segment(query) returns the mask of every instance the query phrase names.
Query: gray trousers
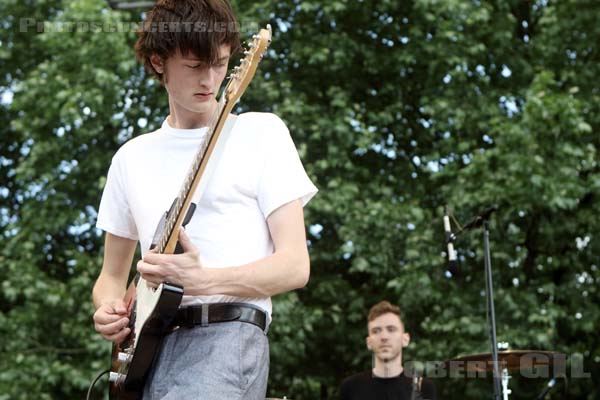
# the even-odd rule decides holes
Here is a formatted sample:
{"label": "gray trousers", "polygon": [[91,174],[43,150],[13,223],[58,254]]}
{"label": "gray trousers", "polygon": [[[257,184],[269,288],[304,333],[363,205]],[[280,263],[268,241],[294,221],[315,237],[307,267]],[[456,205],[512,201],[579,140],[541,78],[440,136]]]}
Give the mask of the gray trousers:
{"label": "gray trousers", "polygon": [[162,350],[152,369],[144,390],[143,400],[265,400],[269,366],[269,347],[267,335],[259,328],[249,323],[233,321],[234,322],[215,323],[205,327],[182,328],[166,336],[163,342]]}

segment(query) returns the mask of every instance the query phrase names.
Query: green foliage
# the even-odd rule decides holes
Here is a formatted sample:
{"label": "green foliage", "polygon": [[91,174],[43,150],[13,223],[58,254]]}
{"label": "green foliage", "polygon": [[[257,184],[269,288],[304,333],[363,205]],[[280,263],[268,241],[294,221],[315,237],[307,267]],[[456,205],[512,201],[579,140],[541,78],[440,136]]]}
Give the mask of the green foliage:
{"label": "green foliage", "polygon": [[[287,122],[307,169],[321,191],[306,210],[312,263],[312,278],[307,288],[274,298],[269,395],[297,399],[335,398],[342,378],[370,367],[370,356],[364,345],[366,311],[384,297],[402,306],[413,343],[405,351],[405,360],[445,360],[459,355],[489,351],[483,293],[483,242],[479,230],[459,238],[460,274],[446,275],[441,217],[442,206],[448,203],[461,223],[490,204],[499,205],[490,225],[498,338],[516,349],[554,350],[583,356],[585,372],[600,380],[600,344],[594,332],[600,322],[598,282],[600,172],[598,165],[600,106],[599,78],[600,6],[594,0],[544,1],[455,0],[286,2],[234,0],[241,21],[274,25],[274,43],[238,108],[276,112]],[[0,231],[3,239],[0,257],[0,399],[49,399],[82,398],[93,376],[108,366],[110,347],[93,332],[91,290],[102,260],[101,234],[93,227],[105,175],[113,153],[125,140],[156,127],[167,112],[165,94],[133,59],[134,32],[89,31],[76,26],[68,32],[52,29],[71,21],[138,22],[140,15],[109,11],[105,2],[44,0],[38,2],[6,0],[0,4],[0,64],[0,92],[15,97],[0,104]],[[486,398],[492,392],[489,380],[435,379],[440,399]],[[571,379],[567,393],[556,391],[554,399],[592,399],[600,395],[589,379]],[[534,398],[546,382],[514,377],[512,398]],[[24,19],[47,22],[45,32],[19,29]]]}

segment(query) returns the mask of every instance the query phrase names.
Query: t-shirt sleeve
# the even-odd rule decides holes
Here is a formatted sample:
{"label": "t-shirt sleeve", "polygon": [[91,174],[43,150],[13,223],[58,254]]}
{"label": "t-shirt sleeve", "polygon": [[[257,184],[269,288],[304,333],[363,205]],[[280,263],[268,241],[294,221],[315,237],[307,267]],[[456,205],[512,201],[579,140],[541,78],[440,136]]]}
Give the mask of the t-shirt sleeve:
{"label": "t-shirt sleeve", "polygon": [[283,121],[272,113],[264,132],[262,143],[264,147],[264,163],[258,183],[257,193],[259,206],[266,219],[274,210],[291,201],[301,198],[303,207],[316,194],[317,189],[308,176],[302,164],[296,148],[288,130]]}
{"label": "t-shirt sleeve", "polygon": [[113,158],[107,177],[106,183],[100,203],[96,227],[112,234],[134,240],[139,240],[136,225],[127,200],[127,192],[125,183],[124,168],[118,152]]}

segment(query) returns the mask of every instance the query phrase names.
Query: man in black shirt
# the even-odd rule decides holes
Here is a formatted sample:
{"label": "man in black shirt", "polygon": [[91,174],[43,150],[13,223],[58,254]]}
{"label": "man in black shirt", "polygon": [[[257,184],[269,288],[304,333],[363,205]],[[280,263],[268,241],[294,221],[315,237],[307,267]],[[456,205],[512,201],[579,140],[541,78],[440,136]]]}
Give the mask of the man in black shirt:
{"label": "man in black shirt", "polygon": [[387,301],[382,301],[371,308],[368,315],[368,335],[366,339],[367,348],[372,352],[374,361],[372,370],[357,374],[345,379],[340,388],[341,400],[435,400],[435,390],[432,382],[404,371],[402,360],[402,350],[410,343],[410,335],[405,331],[399,307],[391,304]]}

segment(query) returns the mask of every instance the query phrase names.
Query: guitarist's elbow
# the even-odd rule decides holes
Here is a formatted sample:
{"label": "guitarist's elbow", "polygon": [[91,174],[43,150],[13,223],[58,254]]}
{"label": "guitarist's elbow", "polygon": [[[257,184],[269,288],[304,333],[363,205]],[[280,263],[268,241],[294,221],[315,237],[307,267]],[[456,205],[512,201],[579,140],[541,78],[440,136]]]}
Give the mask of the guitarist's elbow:
{"label": "guitarist's elbow", "polygon": [[303,288],[308,284],[310,277],[310,261],[307,255],[306,257],[299,261],[296,266],[295,270],[294,289],[298,289]]}

